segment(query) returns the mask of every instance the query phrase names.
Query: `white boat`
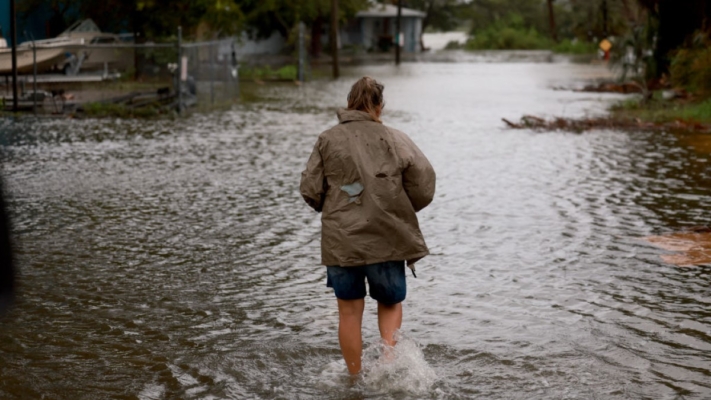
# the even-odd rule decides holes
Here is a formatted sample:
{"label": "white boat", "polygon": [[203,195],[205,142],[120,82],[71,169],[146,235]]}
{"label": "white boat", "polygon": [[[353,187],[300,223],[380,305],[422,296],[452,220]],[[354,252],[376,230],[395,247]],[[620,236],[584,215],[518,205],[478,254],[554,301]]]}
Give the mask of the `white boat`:
{"label": "white boat", "polygon": [[[75,23],[56,38],[25,42],[17,46],[17,68],[19,73],[33,73],[35,56],[38,72],[61,71],[67,74],[78,71],[77,60],[81,60],[78,65],[82,70],[93,69],[101,69],[120,65],[127,66],[133,63],[133,51],[129,48],[110,45],[121,43],[118,35],[102,32],[90,18]],[[12,72],[11,49],[0,42],[0,74],[7,74]],[[36,57],[33,53],[33,45],[36,49]]]}

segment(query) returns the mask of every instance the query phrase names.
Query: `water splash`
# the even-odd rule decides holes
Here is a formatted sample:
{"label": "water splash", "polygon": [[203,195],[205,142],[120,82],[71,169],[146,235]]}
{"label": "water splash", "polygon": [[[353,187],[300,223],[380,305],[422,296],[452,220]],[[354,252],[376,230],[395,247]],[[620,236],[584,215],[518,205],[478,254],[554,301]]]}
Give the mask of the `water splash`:
{"label": "water splash", "polygon": [[396,335],[397,344],[393,348],[381,343],[377,343],[366,348],[363,355],[363,369],[361,373],[361,382],[367,389],[382,392],[404,392],[415,395],[423,395],[429,392],[438,379],[436,373],[428,364],[421,349],[417,343],[398,331]]}

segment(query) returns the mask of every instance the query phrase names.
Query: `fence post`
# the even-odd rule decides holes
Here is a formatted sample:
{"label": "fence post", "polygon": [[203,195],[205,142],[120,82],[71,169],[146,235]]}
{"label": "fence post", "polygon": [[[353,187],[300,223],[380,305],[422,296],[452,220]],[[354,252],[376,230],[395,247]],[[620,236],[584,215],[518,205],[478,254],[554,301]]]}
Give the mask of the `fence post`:
{"label": "fence post", "polygon": [[215,58],[214,49],[215,45],[214,42],[209,44],[209,55],[210,61],[209,65],[210,71],[210,89],[211,101],[211,105],[214,105],[215,99],[214,89],[215,73]]}
{"label": "fence post", "polygon": [[298,68],[298,81],[304,83],[304,58],[305,54],[304,47],[304,33],[305,27],[303,22],[299,22],[299,35]]}
{"label": "fence post", "polygon": [[179,116],[182,112],[182,86],[181,82],[182,76],[182,27],[180,26],[178,27],[177,50],[177,65],[176,86],[177,96],[178,102],[177,109]]}
{"label": "fence post", "polygon": [[[221,86],[221,90],[223,94],[223,100],[227,100],[229,97],[229,85],[228,87],[229,77],[228,78],[229,71],[228,64],[229,62],[228,57],[224,54],[222,54],[222,70],[220,80]],[[223,44],[227,42],[221,42],[221,48]]]}
{"label": "fence post", "polygon": [[334,79],[338,79],[340,75],[339,67],[338,52],[338,33],[339,29],[338,20],[338,0],[332,0],[331,5],[331,32],[330,37],[331,41],[332,63],[332,71]]}
{"label": "fence post", "polygon": [[396,29],[395,36],[395,43],[396,47],[395,52],[395,63],[399,66],[401,62],[401,47],[403,43],[400,42],[400,34],[402,27],[402,0],[398,0],[397,5]]}
{"label": "fence post", "polygon": [[15,0],[10,0],[10,22],[11,44],[12,47],[11,52],[12,73],[13,105],[13,112],[18,112],[18,94],[17,83],[18,79],[17,68],[17,43],[16,20],[16,5]]}
{"label": "fence post", "polygon": [[236,40],[234,38],[232,44],[231,59],[232,67],[234,70],[233,76],[235,80],[235,99],[239,99],[240,90],[239,79],[239,66],[237,58],[236,44]]}
{"label": "fence post", "polygon": [[33,112],[36,116],[37,112],[37,71],[36,48],[36,43],[33,36],[31,34],[33,53]]}

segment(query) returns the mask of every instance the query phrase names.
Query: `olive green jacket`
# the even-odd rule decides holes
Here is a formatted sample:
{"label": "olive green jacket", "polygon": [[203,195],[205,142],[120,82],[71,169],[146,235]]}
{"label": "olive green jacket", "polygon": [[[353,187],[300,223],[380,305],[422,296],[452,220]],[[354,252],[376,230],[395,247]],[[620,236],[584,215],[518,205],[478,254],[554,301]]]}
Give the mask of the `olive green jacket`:
{"label": "olive green jacket", "polygon": [[318,212],[322,212],[322,264],[330,266],[358,266],[390,261],[406,260],[411,264],[429,254],[415,213],[431,203],[435,190],[435,172],[425,156],[406,134],[374,121],[369,114],[360,111],[343,109],[338,111],[339,124],[320,135],[301,177],[300,192],[307,203]]}

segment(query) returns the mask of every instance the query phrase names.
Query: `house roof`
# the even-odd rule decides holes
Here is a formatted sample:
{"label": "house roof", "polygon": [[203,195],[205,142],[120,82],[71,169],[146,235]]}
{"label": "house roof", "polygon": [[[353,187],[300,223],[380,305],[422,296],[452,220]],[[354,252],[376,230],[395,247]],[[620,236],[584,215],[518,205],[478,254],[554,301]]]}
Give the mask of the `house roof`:
{"label": "house roof", "polygon": [[[397,6],[386,4],[374,4],[368,9],[357,13],[355,18],[372,18],[393,17],[397,17]],[[402,17],[411,17],[422,18],[426,17],[426,13],[418,10],[402,7]]]}

